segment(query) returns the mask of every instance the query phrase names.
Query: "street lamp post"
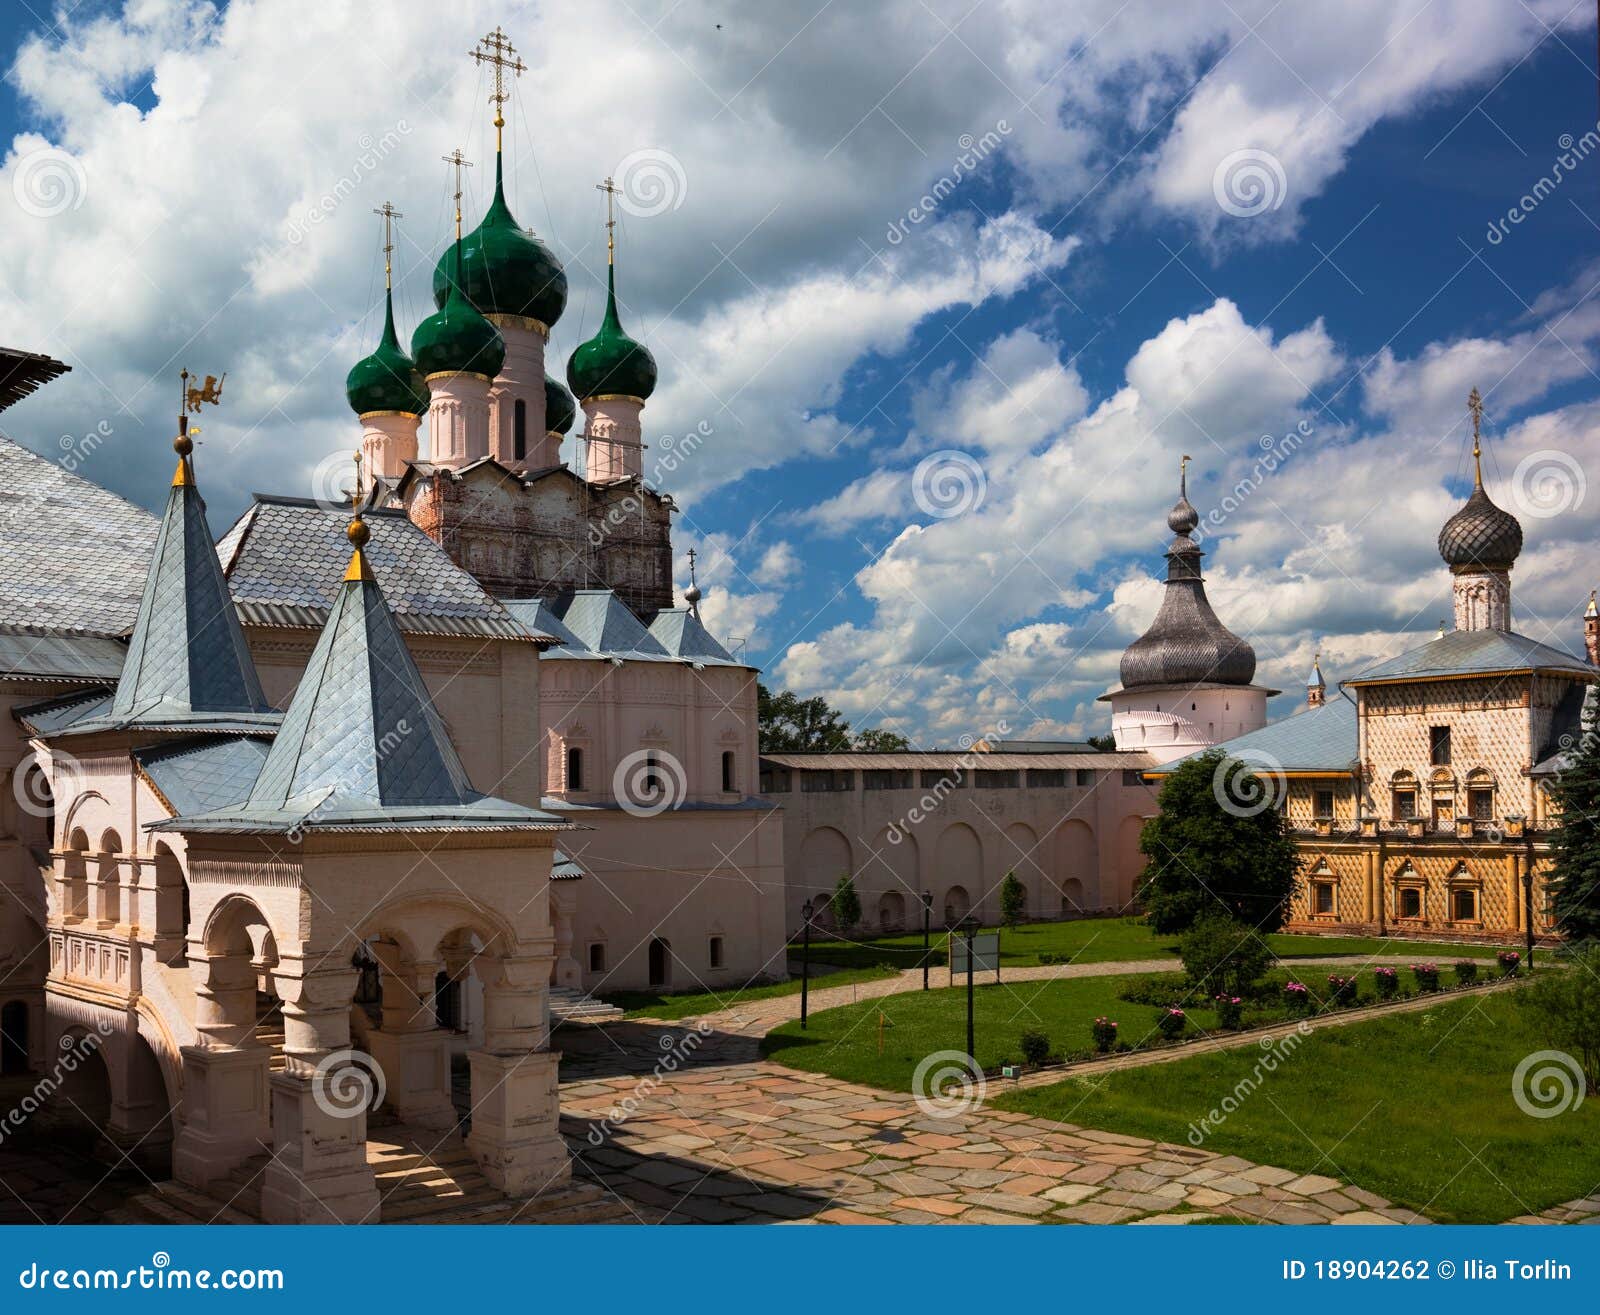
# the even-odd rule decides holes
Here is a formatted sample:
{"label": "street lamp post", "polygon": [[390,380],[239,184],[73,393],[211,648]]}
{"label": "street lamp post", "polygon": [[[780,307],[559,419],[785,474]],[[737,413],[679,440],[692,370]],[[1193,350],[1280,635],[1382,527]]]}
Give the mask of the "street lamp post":
{"label": "street lamp post", "polygon": [[800,1021],[802,1030],[807,1030],[808,1010],[809,945],[811,925],[814,909],[812,901],[808,899],[803,903],[802,912],[804,921],[803,940],[802,969],[801,1014]]}
{"label": "street lamp post", "polygon": [[930,924],[933,898],[930,891],[924,891],[921,896],[924,912],[924,935],[923,978],[922,990],[927,991],[929,987]]}

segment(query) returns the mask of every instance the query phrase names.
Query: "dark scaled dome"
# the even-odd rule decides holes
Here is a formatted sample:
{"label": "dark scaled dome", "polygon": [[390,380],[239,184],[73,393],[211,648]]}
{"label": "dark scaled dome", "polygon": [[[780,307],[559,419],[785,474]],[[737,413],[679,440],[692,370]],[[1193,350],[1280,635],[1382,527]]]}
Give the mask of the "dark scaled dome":
{"label": "dark scaled dome", "polygon": [[[449,283],[443,306],[419,324],[413,335],[412,350],[417,370],[425,376],[440,372],[471,372],[492,378],[499,374],[504,361],[505,345],[499,330],[464,296],[458,283]],[[451,252],[459,269],[461,240],[457,240]]]}
{"label": "dark scaled dome", "polygon": [[576,408],[571,394],[556,380],[546,374],[545,380],[546,424],[547,432],[565,434],[571,430],[576,418]]}
{"label": "dark scaled dome", "polygon": [[1119,667],[1122,687],[1189,686],[1203,683],[1249,686],[1255,677],[1256,657],[1252,645],[1226,629],[1207,600],[1200,565],[1203,552],[1189,536],[1199,523],[1199,515],[1187,498],[1185,476],[1179,499],[1168,515],[1168,524],[1176,536],[1167,550],[1168,574],[1163,602],[1151,627],[1125,650]]}
{"label": "dark scaled dome", "polygon": [[1516,518],[1493,503],[1485,492],[1480,478],[1465,505],[1446,521],[1438,537],[1438,549],[1445,563],[1453,568],[1509,568],[1519,555],[1523,544],[1522,530]]}
{"label": "dark scaled dome", "polygon": [[614,269],[612,265],[608,270],[608,300],[604,320],[598,332],[574,351],[568,362],[567,379],[573,394],[580,400],[609,395],[632,397],[643,401],[651,395],[657,382],[657,366],[651,352],[623,331],[617,314]]}
{"label": "dark scaled dome", "polygon": [[419,416],[428,410],[430,399],[427,387],[410,356],[405,353],[398,340],[395,329],[391,293],[386,290],[386,319],[381,341],[374,352],[356,363],[347,375],[346,392],[348,402],[358,416],[379,412],[396,412]]}
{"label": "dark scaled dome", "polygon": [[[469,301],[482,313],[529,317],[550,328],[564,312],[569,286],[562,266],[549,248],[521,228],[510,211],[504,196],[501,157],[497,152],[495,195],[482,223],[463,238],[458,280]],[[445,252],[436,265],[432,282],[435,305],[442,309],[446,305],[451,279],[451,253]]]}

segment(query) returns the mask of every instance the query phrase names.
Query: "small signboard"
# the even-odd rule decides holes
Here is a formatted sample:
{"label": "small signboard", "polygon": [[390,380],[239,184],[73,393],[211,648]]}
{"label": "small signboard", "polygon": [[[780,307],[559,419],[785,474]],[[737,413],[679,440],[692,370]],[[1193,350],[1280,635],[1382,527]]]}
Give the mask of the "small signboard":
{"label": "small signboard", "polygon": [[[994,972],[996,980],[1000,980],[1000,935],[998,931],[975,932],[971,940],[973,967],[975,973]],[[968,970],[967,953],[968,939],[960,932],[951,932],[949,939],[949,950],[948,959],[952,981],[967,974]]]}

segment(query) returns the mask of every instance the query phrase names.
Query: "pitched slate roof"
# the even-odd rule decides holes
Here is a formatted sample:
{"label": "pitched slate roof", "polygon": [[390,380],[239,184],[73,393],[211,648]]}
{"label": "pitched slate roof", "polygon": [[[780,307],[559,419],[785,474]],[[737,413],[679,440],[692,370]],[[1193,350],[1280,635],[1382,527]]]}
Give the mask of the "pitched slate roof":
{"label": "pitched slate roof", "polygon": [[71,367],[48,355],[0,347],[0,410],[6,409],[33,392],[42,385],[70,371]]}
{"label": "pitched slate roof", "polygon": [[[313,500],[256,495],[254,503],[216,546],[242,617],[248,624],[318,629],[326,622],[348,551],[342,535],[351,508],[322,506]],[[405,632],[543,641],[549,637],[520,624],[399,508],[366,512],[371,537],[366,553],[374,571],[383,579],[386,597],[401,628]]]}
{"label": "pitched slate roof", "polygon": [[1541,746],[1530,774],[1535,777],[1554,775],[1566,770],[1573,762],[1580,744],[1584,723],[1600,713],[1600,685],[1574,683],[1564,694],[1554,710],[1545,743]]}
{"label": "pitched slate roof", "polygon": [[170,492],[123,668],[110,709],[100,716],[83,718],[64,730],[74,734],[130,728],[194,731],[204,729],[271,730],[279,716],[266,700],[215,553],[189,456],[182,456]]}
{"label": "pitched slate roof", "polygon": [[697,665],[748,666],[736,659],[710,634],[698,617],[685,607],[658,611],[648,624],[649,635],[670,655]]}
{"label": "pitched slate roof", "polygon": [[551,610],[592,655],[630,660],[670,661],[671,657],[658,641],[651,636],[639,619],[613,591],[608,589],[583,589],[564,593],[549,601]]}
{"label": "pitched slate roof", "polygon": [[1552,671],[1592,677],[1600,673],[1595,668],[1568,653],[1514,632],[1493,630],[1455,631],[1448,633],[1359,673],[1342,684],[1353,686],[1380,681],[1424,679],[1506,671]]}
{"label": "pitched slate roof", "polygon": [[[1350,774],[1358,752],[1357,720],[1354,699],[1340,694],[1318,707],[1307,708],[1264,727],[1213,746],[1228,755],[1278,771]],[[1146,775],[1165,775],[1208,750],[1203,750],[1149,769]]]}
{"label": "pitched slate roof", "polygon": [[98,687],[76,691],[69,694],[14,707],[12,711],[15,718],[29,735],[48,738],[74,723],[87,717],[102,715],[110,709],[112,694],[110,687]]}
{"label": "pitched slate roof", "polygon": [[886,770],[971,771],[1034,769],[1068,769],[1107,770],[1149,768],[1154,760],[1145,751],[1022,752],[959,750],[915,751],[761,752],[761,762],[801,770]]}
{"label": "pitched slate roof", "polygon": [[122,636],[133,626],[158,529],[155,516],[6,438],[0,436],[0,624],[44,633]]}
{"label": "pitched slate roof", "polygon": [[255,737],[220,736],[169,743],[135,750],[133,755],[144,775],[173,810],[180,814],[207,812],[246,800],[270,751],[270,741]]}
{"label": "pitched slate roof", "polygon": [[126,646],[118,640],[99,636],[35,634],[24,628],[0,626],[0,678],[45,681],[115,681],[120,674],[127,652]]}
{"label": "pitched slate roof", "polygon": [[551,610],[549,604],[542,599],[503,599],[503,604],[509,613],[531,634],[549,637],[559,642],[545,652],[541,656],[595,656],[587,652],[583,643]]}
{"label": "pitched slate roof", "polygon": [[554,816],[477,793],[471,786],[374,575],[358,546],[280,729],[245,801],[156,823],[151,828],[193,832],[292,832],[357,829],[378,831],[498,829],[533,830],[558,829],[566,825]]}

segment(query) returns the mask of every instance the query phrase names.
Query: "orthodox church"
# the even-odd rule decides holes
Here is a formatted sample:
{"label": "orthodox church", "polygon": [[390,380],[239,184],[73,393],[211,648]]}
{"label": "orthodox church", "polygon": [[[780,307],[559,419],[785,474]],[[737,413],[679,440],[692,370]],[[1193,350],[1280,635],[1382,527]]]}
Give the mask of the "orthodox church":
{"label": "orthodox church", "polygon": [[[1474,433],[1472,493],[1438,533],[1438,550],[1451,575],[1454,627],[1428,642],[1349,676],[1330,691],[1319,660],[1313,663],[1303,708],[1284,719],[1230,736],[1217,746],[1271,783],[1301,856],[1300,882],[1290,910],[1289,929],[1501,940],[1554,936],[1546,892],[1554,817],[1547,788],[1577,737],[1584,694],[1600,676],[1600,616],[1592,597],[1584,619],[1583,657],[1514,631],[1510,578],[1524,541],[1519,521],[1491,500],[1481,478],[1480,397],[1474,388],[1469,401]],[[1179,689],[1243,688],[1253,670],[1253,654],[1223,631],[1186,566],[1168,583],[1168,597],[1152,630],[1162,644],[1148,666],[1150,634],[1135,642],[1123,660],[1124,699],[1131,675],[1158,685],[1169,702]],[[1181,496],[1171,520],[1181,538],[1192,511]],[[1186,754],[1149,771],[1156,782],[1180,765]],[[1188,593],[1173,604],[1174,582]]]}

